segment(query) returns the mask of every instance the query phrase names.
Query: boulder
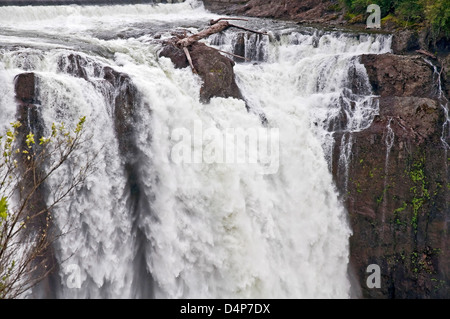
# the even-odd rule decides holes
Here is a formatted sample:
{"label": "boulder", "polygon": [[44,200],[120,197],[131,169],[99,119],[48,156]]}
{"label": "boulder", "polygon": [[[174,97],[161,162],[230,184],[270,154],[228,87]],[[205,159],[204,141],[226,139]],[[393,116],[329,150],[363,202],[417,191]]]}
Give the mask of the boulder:
{"label": "boulder", "polygon": [[[196,42],[188,47],[193,65],[196,71],[201,78],[203,83],[200,92],[200,101],[203,103],[209,103],[212,97],[222,97],[226,98],[231,97],[239,99],[244,99],[235,81],[234,66],[234,61],[223,55],[216,50],[200,42]],[[170,58],[176,68],[184,68],[190,66],[184,52],[181,48],[174,44],[174,40],[164,43],[159,55]]]}
{"label": "boulder", "polygon": [[15,88],[16,98],[25,103],[32,103],[36,100],[35,93],[35,74],[31,72],[32,73],[21,73],[15,77]]}
{"label": "boulder", "polygon": [[183,50],[176,46],[174,42],[175,41],[166,41],[163,43],[163,47],[159,54],[160,57],[165,57],[170,58],[175,67],[181,69],[181,68],[185,68],[189,66],[189,63]]}
{"label": "boulder", "polygon": [[203,83],[200,92],[200,100],[204,103],[208,103],[212,97],[222,97],[226,98],[231,97],[238,99],[244,99],[235,81],[235,76],[233,68],[234,62],[230,59],[224,56],[215,50],[202,43],[195,43],[189,49],[194,67],[202,79]]}

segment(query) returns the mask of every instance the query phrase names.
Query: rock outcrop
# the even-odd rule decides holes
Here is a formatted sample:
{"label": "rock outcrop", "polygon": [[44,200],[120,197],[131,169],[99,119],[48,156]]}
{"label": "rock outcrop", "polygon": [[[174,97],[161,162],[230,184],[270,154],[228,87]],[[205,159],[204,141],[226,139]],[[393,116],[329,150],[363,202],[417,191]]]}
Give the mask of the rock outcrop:
{"label": "rock outcrop", "polygon": [[[38,91],[38,77],[32,72],[18,74],[14,80],[17,109],[17,120],[22,124],[18,129],[17,141],[20,149],[38,153],[40,151],[38,146],[33,146],[31,150],[27,148],[26,142],[26,137],[30,132],[38,136],[43,136],[44,128],[41,113],[39,108]],[[47,190],[46,185],[42,184],[38,186],[35,190],[31,190],[36,186],[31,181],[36,177],[32,174],[40,174],[40,166],[35,170],[29,170],[34,163],[26,159],[28,155],[24,153],[19,153],[17,159],[18,163],[23,175],[19,185],[21,196],[32,194],[24,208],[24,215],[32,217],[27,224],[27,228],[22,231],[22,236],[33,238],[44,230],[50,235],[53,229],[46,229],[52,221],[47,219]],[[53,274],[57,272],[58,266],[53,247],[49,245],[41,250],[33,261],[34,265],[45,265],[46,268],[38,267],[34,271],[33,275],[37,277],[43,276],[44,280],[39,285],[45,290],[49,298],[56,298],[51,288],[57,279]],[[50,268],[52,272],[49,276],[44,275]],[[45,212],[38,215],[35,212]]]}
{"label": "rock outcrop", "polygon": [[441,71],[444,89],[445,92],[447,97],[450,97],[450,55],[446,55],[448,56],[442,58],[441,61],[442,69]]}
{"label": "rock outcrop", "polygon": [[[214,97],[222,97],[226,98],[230,97],[243,100],[243,97],[235,81],[235,75],[233,69],[235,62],[221,54],[216,50],[207,46],[203,43],[197,42],[187,48],[192,58],[192,62],[195,69],[202,80],[202,86],[200,92],[200,101],[207,104]],[[182,49],[176,46],[173,41],[168,41],[164,43],[159,55],[170,58],[176,68],[184,68],[190,66]]]}
{"label": "rock outcrop", "polygon": [[111,99],[112,112],[114,116],[115,129],[118,137],[120,150],[123,155],[131,159],[133,158],[137,147],[134,142],[133,128],[135,121],[136,106],[139,102],[139,94],[131,79],[127,74],[119,72],[110,67],[101,65],[88,57],[83,57],[77,54],[70,54],[59,59],[58,66],[60,71],[85,80],[95,85],[99,79],[103,79],[103,84],[109,93],[108,95]]}
{"label": "rock outcrop", "polygon": [[390,54],[384,54],[382,55],[363,55],[360,60],[365,66],[368,73],[371,84],[375,94],[382,97],[405,96],[431,97],[435,89],[435,85],[433,77],[433,68],[419,56],[405,56]]}
{"label": "rock outcrop", "polygon": [[177,38],[173,38],[172,40],[166,41],[163,43],[163,47],[159,54],[160,57],[165,57],[170,58],[175,67],[176,68],[180,69],[185,68],[189,66],[189,63],[185,54],[182,49],[176,46],[174,42],[175,42]]}
{"label": "rock outcrop", "polygon": [[200,100],[204,103],[208,103],[212,97],[222,97],[226,98],[231,97],[238,99],[244,99],[235,81],[235,76],[233,68],[235,62],[202,43],[197,43],[191,46],[190,52],[192,57],[193,64],[198,73],[203,80],[203,84],[200,91]]}
{"label": "rock outcrop", "polygon": [[[442,141],[443,109],[437,96],[433,68],[419,56],[379,55],[363,55],[360,60],[366,66],[375,94],[379,95],[380,113],[368,129],[353,134],[352,155],[347,177],[346,202],[353,234],[350,241],[351,261],[365,298],[446,298],[449,294],[450,257],[447,248],[450,244],[448,218],[449,214],[450,188],[448,169],[450,163]],[[369,288],[366,282],[369,275],[366,270],[371,263],[381,266],[381,289]],[[336,136],[335,156],[339,156],[341,136]],[[342,176],[337,176],[334,168],[335,178],[343,192]]]}

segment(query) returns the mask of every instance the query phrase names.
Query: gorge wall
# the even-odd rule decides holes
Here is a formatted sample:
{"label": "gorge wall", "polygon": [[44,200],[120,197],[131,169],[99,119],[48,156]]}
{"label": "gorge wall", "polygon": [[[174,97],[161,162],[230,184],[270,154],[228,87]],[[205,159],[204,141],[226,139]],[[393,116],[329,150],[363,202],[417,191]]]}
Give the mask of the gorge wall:
{"label": "gorge wall", "polygon": [[[361,288],[363,298],[447,298],[450,294],[450,281],[449,226],[450,178],[449,171],[450,157],[448,153],[449,135],[448,100],[450,89],[450,59],[448,55],[448,40],[442,38],[432,43],[427,30],[416,32],[407,30],[393,33],[393,54],[363,55],[360,60],[366,67],[374,94],[378,96],[380,112],[369,128],[346,137],[352,139],[351,158],[348,174],[344,176],[338,166],[342,134],[336,133],[333,164],[333,175],[337,186],[345,201],[353,234],[350,240],[350,255],[351,267]],[[259,17],[275,18],[300,22],[323,23],[324,27],[344,23],[341,15],[332,10],[337,1],[318,1],[204,0],[205,8],[221,14],[235,14]],[[378,264],[381,269],[381,288],[370,289],[366,281],[369,275],[366,267],[371,264]],[[417,49],[430,50],[438,53],[436,59],[418,54]]]}
{"label": "gorge wall", "polygon": [[[367,55],[360,57],[366,67],[375,94],[379,95],[380,113],[369,128],[353,135],[352,157],[347,184],[348,189],[343,189],[343,177],[334,172],[335,179],[341,192],[345,191],[346,203],[353,232],[350,242],[351,263],[358,274],[364,297],[385,298],[435,298],[448,296],[449,257],[447,248],[449,243],[448,230],[449,188],[448,169],[449,159],[444,145],[443,128],[445,119],[442,101],[438,98],[434,69],[419,56]],[[381,289],[368,289],[365,280],[368,275],[365,267],[369,264],[378,264],[381,268],[382,278]],[[336,136],[336,156],[338,156],[340,136]]]}

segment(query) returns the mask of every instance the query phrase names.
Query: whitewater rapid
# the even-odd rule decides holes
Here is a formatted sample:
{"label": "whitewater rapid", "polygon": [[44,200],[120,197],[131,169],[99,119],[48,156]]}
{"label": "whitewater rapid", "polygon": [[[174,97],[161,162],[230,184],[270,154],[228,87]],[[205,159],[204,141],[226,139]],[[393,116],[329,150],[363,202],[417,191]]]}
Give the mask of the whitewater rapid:
{"label": "whitewater rapid", "polygon": [[[245,56],[253,61],[235,64],[236,80],[246,100],[215,98],[207,106],[199,102],[201,80],[188,69],[175,69],[170,59],[158,57],[161,39],[170,37],[170,31],[179,28],[196,32],[218,16],[206,11],[198,0],[176,4],[106,6],[0,7],[0,120],[3,125],[15,119],[14,76],[24,72],[34,72],[38,79],[38,108],[48,133],[52,122],[75,123],[80,116],[87,116],[86,130],[94,136],[83,151],[86,156],[101,150],[96,160],[96,170],[70,200],[53,211],[56,228],[67,231],[55,244],[55,253],[60,266],[51,290],[54,297],[63,298],[350,298],[351,292],[348,271],[350,229],[330,172],[334,132],[344,132],[343,137],[351,143],[351,133],[366,128],[378,112],[378,106],[371,92],[366,73],[358,58],[360,54],[390,52],[390,38],[380,35],[356,36],[348,33],[325,31],[255,19],[248,22],[251,27],[268,31],[269,37],[246,36]],[[174,161],[173,151],[180,141],[176,132],[189,132],[191,136],[204,135],[209,128],[222,137],[229,129],[274,133],[270,155],[274,170],[266,171],[263,163],[207,162],[201,156],[199,161]],[[126,154],[120,149],[115,122],[114,90],[96,70],[98,66],[111,68],[129,76],[136,90],[132,118],[134,154]],[[94,63],[85,65],[87,79],[73,76],[62,65],[72,53]],[[230,30],[205,41],[218,48],[231,52],[240,33]],[[50,191],[58,182],[71,174],[74,163],[67,163],[49,182]],[[344,171],[350,155],[345,149],[348,143],[342,143],[340,165]],[[207,141],[215,148],[231,147],[218,138]],[[45,296],[46,292],[38,287],[28,295]],[[76,288],[68,282],[74,274],[78,276]],[[259,114],[264,114],[268,124],[262,123]]]}

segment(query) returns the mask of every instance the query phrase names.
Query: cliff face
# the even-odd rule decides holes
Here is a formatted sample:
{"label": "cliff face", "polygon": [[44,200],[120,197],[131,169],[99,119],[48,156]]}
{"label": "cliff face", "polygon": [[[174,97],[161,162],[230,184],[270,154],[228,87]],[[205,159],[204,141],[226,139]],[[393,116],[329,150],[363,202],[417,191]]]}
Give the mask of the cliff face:
{"label": "cliff face", "polygon": [[[380,55],[363,55],[360,60],[366,67],[375,94],[379,95],[380,114],[369,128],[353,135],[352,158],[349,171],[346,193],[346,203],[353,232],[350,242],[351,263],[357,274],[365,298],[442,298],[449,296],[449,256],[447,248],[450,242],[448,236],[449,226],[447,220],[449,215],[450,189],[448,170],[449,162],[448,153],[441,138],[444,119],[444,112],[436,91],[437,80],[433,68],[419,56]],[[370,289],[366,283],[366,266],[375,263],[381,267],[381,289]],[[343,177],[334,175],[341,192],[344,191]],[[337,136],[334,156],[338,156],[340,136]]]}
{"label": "cliff face", "polygon": [[[405,31],[395,33],[393,40],[393,54],[375,55],[365,55],[360,58],[367,70],[374,94],[379,96],[380,113],[368,129],[353,134],[351,156],[347,177],[343,176],[340,169],[333,167],[333,175],[337,186],[344,198],[353,232],[350,242],[350,262],[360,286],[363,298],[448,298],[450,294],[450,259],[449,248],[450,186],[449,174],[450,154],[443,144],[450,142],[443,131],[446,119],[444,109],[450,90],[450,61],[447,42],[438,40],[433,47],[426,30],[420,33]],[[232,14],[323,23],[328,26],[342,20],[332,12],[334,1],[320,1],[204,0],[207,9],[223,14]],[[381,288],[368,288],[367,281],[369,274],[366,267],[375,263],[381,267]],[[418,48],[439,53],[437,59],[425,57],[437,65],[436,69],[417,53]],[[338,163],[342,134],[335,134],[334,163]]]}

